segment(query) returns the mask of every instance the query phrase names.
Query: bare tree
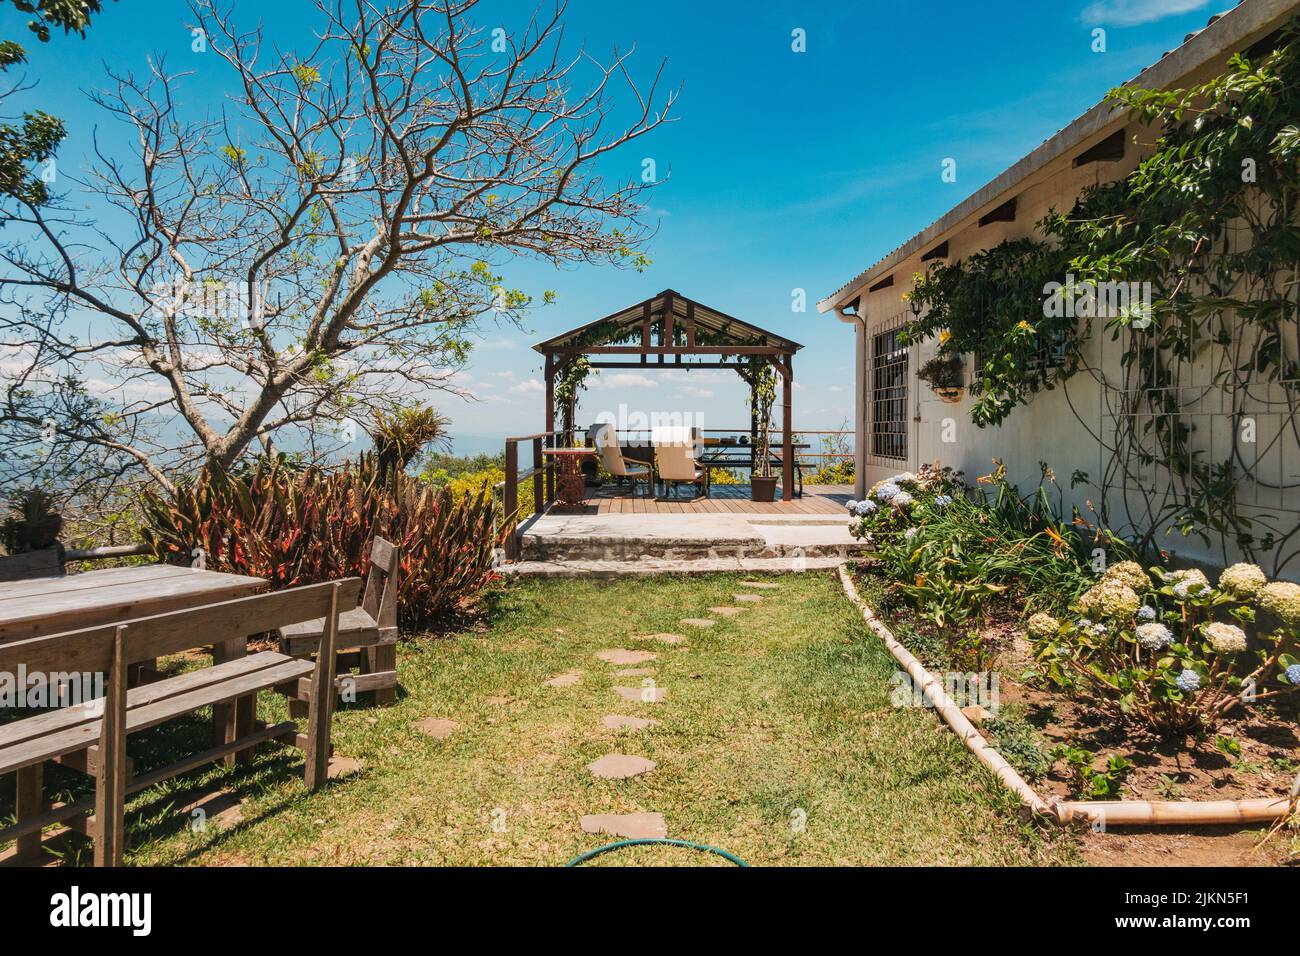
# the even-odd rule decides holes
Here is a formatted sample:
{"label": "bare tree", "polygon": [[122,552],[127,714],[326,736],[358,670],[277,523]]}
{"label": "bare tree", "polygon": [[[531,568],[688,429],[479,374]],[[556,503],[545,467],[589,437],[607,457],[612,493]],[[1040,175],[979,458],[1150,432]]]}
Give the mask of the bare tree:
{"label": "bare tree", "polygon": [[[183,78],[155,57],[143,76],[110,73],[113,88],[95,96],[99,106],[126,125],[130,149],[109,148],[96,138],[96,162],[78,185],[114,210],[103,226],[60,203],[33,204],[11,195],[0,214],[7,243],[0,247],[0,367],[6,376],[0,419],[9,450],[55,448],[26,459],[28,465],[60,459],[71,472],[93,463],[96,477],[140,470],[167,487],[170,470],[206,459],[228,466],[258,442],[269,452],[293,429],[299,442],[328,438],[328,423],[365,416],[403,391],[449,388],[448,373],[464,362],[473,332],[487,319],[516,323],[533,298],[505,283],[505,263],[519,254],[562,263],[642,264],[641,170],[606,181],[607,154],[665,123],[677,93],[659,91],[663,64],[642,91],[629,73],[626,54],[615,50],[607,63],[563,48],[563,1],[515,32],[470,22],[479,0],[401,0],[388,6],[359,0],[317,1],[319,24],[309,49],[288,52],[237,26],[231,13],[203,0],[194,6],[193,50],[205,49],[228,65],[235,89],[221,112],[191,121],[176,104]],[[616,86],[628,94],[620,110],[611,95]]]}

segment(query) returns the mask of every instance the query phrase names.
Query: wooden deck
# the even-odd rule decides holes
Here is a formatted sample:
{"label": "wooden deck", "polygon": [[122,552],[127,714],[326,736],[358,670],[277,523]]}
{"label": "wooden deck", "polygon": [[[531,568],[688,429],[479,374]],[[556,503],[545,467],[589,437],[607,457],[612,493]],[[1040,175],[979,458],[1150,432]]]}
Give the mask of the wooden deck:
{"label": "wooden deck", "polygon": [[587,505],[584,510],[567,512],[571,514],[675,514],[708,513],[716,514],[845,515],[845,504],[852,496],[852,486],[805,486],[803,496],[788,502],[757,503],[752,501],[749,485],[713,485],[708,498],[687,500],[688,490],[681,489],[681,501],[660,501],[644,495],[644,484],[634,498],[627,486],[608,484],[597,489],[590,489]]}

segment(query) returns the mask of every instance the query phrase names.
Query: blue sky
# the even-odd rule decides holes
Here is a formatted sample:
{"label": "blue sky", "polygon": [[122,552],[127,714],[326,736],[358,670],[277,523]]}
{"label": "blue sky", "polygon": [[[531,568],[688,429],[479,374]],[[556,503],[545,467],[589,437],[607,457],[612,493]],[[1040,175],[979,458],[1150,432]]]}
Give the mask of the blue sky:
{"label": "blue sky", "polygon": [[[767,2],[762,4],[669,0],[646,3],[570,0],[565,41],[600,55],[635,43],[634,72],[644,79],[666,58],[666,79],[683,87],[674,122],[633,145],[607,168],[612,175],[636,175],[648,156],[667,180],[650,194],[651,220],[658,223],[646,272],[585,267],[559,272],[541,263],[514,262],[505,269],[509,282],[536,293],[554,288],[559,302],[530,315],[527,330],[489,329],[461,383],[477,400],[438,396],[466,450],[477,437],[525,433],[541,427],[540,360],[530,344],[670,288],[795,339],[806,346],[796,359],[795,425],[810,428],[835,427],[852,413],[850,328],[816,312],[814,303],[968,195],[1230,4],[1225,0],[976,0],[920,5],[895,2]],[[123,70],[160,51],[174,68],[193,69],[195,105],[230,79],[215,57],[190,53],[186,5],[170,0],[119,0],[109,3],[86,38],[28,45],[40,104],[66,120],[72,132],[60,155],[61,170],[89,162],[91,130],[104,121],[84,92],[105,85],[104,64]],[[605,410],[703,412],[706,428],[739,426],[748,420],[743,392],[731,373],[701,371],[675,377],[598,375],[582,401],[583,420]],[[308,7],[299,0],[263,4],[234,0],[241,18],[264,18],[267,35],[285,48],[310,43]],[[483,9],[484,25],[522,26],[533,3],[496,0]],[[25,17],[4,4],[2,36],[20,36]],[[797,315],[791,306],[793,289],[806,290],[807,311]],[[941,162],[957,160],[957,182],[941,181]],[[1106,53],[1092,52],[1094,28],[1106,29]],[[794,29],[806,30],[806,52],[791,51]]]}

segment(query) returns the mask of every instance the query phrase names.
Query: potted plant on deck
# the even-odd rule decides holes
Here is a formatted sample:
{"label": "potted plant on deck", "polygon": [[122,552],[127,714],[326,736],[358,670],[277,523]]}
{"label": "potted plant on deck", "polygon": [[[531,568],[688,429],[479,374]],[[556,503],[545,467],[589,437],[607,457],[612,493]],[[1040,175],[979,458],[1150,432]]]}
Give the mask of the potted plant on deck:
{"label": "potted plant on deck", "polygon": [[751,386],[750,402],[756,425],[756,437],[751,478],[751,499],[756,502],[774,502],[777,479],[773,474],[769,438],[772,410],[776,395],[776,372],[772,365],[764,359],[754,363],[750,382]]}

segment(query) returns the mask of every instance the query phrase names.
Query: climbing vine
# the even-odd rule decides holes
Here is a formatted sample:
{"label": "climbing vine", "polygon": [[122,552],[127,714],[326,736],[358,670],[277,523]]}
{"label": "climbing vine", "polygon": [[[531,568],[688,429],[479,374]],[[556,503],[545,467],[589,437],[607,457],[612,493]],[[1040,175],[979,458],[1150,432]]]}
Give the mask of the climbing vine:
{"label": "climbing vine", "polygon": [[[1108,95],[1154,133],[1148,157],[1125,179],[1087,189],[1069,212],[1049,214],[1033,238],[1008,241],[956,264],[935,266],[916,283],[913,308],[927,310],[904,328],[909,342],[941,336],[941,351],[976,353],[972,419],[981,426],[1000,423],[1042,389],[1062,387],[1082,373],[1102,388],[1102,422],[1070,403],[1078,419],[1107,451],[1100,476],[1075,475],[1098,489],[1102,503],[1121,500],[1125,515],[1105,515],[1150,549],[1166,527],[1221,544],[1225,560],[1233,546],[1254,561],[1271,552],[1275,574],[1300,555],[1295,505],[1300,377],[1300,297],[1298,293],[1300,174],[1300,31],[1293,20],[1272,52],[1252,59],[1234,55],[1224,73],[1197,87],[1168,91],[1122,88]],[[1120,345],[1119,367],[1093,360],[1085,346],[1096,331]],[[1102,289],[1138,292],[1139,305],[1103,303]]]}

